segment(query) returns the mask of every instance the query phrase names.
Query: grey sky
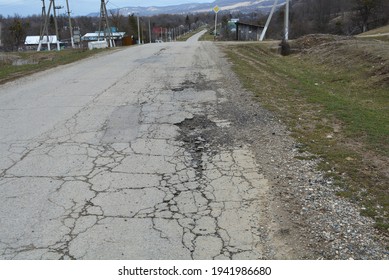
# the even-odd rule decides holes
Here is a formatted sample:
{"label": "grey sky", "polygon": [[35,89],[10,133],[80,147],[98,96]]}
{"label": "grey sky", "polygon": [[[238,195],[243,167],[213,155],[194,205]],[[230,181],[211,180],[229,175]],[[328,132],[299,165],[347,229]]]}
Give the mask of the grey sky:
{"label": "grey sky", "polygon": [[[6,16],[11,15],[18,14],[22,16],[41,13],[42,0],[0,0],[0,15]],[[130,6],[163,6],[188,3],[210,3],[215,0],[108,0],[107,9],[111,9]],[[90,13],[99,11],[101,0],[69,0],[70,9],[71,9],[74,15],[85,15]],[[63,6],[66,4],[66,0],[56,0],[55,4]],[[48,7],[49,0],[45,0]]]}

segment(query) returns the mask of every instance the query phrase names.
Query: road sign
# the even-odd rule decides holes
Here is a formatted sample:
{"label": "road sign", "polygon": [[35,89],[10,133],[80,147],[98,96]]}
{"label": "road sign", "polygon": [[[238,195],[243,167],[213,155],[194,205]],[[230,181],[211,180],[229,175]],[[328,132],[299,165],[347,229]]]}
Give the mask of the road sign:
{"label": "road sign", "polygon": [[213,9],[214,12],[217,13],[220,11],[220,8],[217,6],[216,5]]}

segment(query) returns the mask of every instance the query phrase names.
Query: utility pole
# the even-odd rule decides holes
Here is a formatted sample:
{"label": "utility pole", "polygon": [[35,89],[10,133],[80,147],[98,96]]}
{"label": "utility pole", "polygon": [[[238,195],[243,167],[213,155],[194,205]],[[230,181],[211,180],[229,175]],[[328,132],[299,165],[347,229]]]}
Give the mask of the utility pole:
{"label": "utility pole", "polygon": [[42,0],[43,5],[42,10],[42,17],[45,17],[43,28],[41,30],[40,38],[38,47],[38,51],[40,51],[44,35],[46,32],[47,38],[48,49],[50,50],[50,41],[48,33],[48,28],[51,11],[52,7],[53,9],[53,15],[55,28],[57,40],[57,50],[60,51],[60,44],[59,37],[57,20],[56,15],[56,10],[63,8],[60,6],[56,6],[54,0],[50,0],[49,8],[48,9],[47,14],[46,11],[45,6],[45,2],[46,1]]}
{"label": "utility pole", "polygon": [[264,29],[261,34],[260,39],[260,41],[263,41],[267,31],[269,25],[273,15],[278,2],[278,0],[275,0],[273,6],[266,23]]}
{"label": "utility pole", "polygon": [[46,27],[46,21],[47,17],[45,4],[45,0],[42,0],[42,12],[41,16],[42,18],[42,22],[40,32],[40,37],[37,51],[40,51],[43,42],[43,38],[46,34],[47,38],[47,47],[49,51],[51,50],[50,46],[50,42],[49,37],[48,30]]}
{"label": "utility pole", "polygon": [[284,22],[285,27],[284,31],[285,35],[284,33],[284,39],[286,43],[289,39],[289,0],[286,0],[285,13],[285,24]]}
{"label": "utility pole", "polygon": [[98,37],[98,41],[100,41],[101,29],[102,28],[103,28],[104,40],[107,41],[109,47],[114,47],[114,42],[112,38],[112,35],[109,23],[108,13],[107,10],[105,0],[101,0],[100,12],[99,31]]}
{"label": "utility pole", "polygon": [[58,25],[56,15],[56,11],[57,9],[61,9],[63,7],[59,6],[55,6],[55,2],[56,1],[52,0],[53,4],[53,8],[54,22],[56,34],[57,40],[57,50],[60,51],[60,43],[59,39],[60,41],[58,30]]}
{"label": "utility pole", "polygon": [[71,44],[73,49],[75,48],[74,39],[73,33],[73,29],[71,19],[71,12],[70,12],[68,0],[66,0],[67,8],[68,17],[69,21],[69,27],[71,39]]}
{"label": "utility pole", "polygon": [[140,25],[141,38],[142,40],[141,39],[141,44],[144,44],[144,37],[145,39],[144,29],[142,25]]}
{"label": "utility pole", "polygon": [[221,9],[217,6],[216,5],[213,9],[213,10],[215,13],[215,26],[214,35],[214,39],[216,39],[217,35],[217,27],[218,17],[218,13],[220,10]]}
{"label": "utility pole", "polygon": [[151,45],[152,41],[152,37],[151,26],[151,22],[149,18],[149,42]]}
{"label": "utility pole", "polygon": [[138,45],[141,44],[140,31],[140,23],[139,14],[137,14],[137,21],[138,35]]}

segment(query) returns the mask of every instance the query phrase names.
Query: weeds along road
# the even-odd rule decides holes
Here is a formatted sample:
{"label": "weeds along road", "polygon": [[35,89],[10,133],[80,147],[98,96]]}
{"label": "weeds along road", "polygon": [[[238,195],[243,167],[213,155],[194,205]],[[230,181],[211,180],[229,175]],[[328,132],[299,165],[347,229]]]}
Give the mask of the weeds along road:
{"label": "weeds along road", "polygon": [[[287,133],[270,114],[256,106],[230,74],[227,62],[212,42],[196,42],[200,34],[183,43],[152,44],[123,49],[37,74],[0,86],[0,259],[241,259],[316,258],[312,242],[303,233],[310,232],[291,223],[291,206],[278,203],[270,181],[282,175],[288,158],[293,158],[293,142],[287,137]],[[297,166],[292,172],[303,171],[311,167]]]}

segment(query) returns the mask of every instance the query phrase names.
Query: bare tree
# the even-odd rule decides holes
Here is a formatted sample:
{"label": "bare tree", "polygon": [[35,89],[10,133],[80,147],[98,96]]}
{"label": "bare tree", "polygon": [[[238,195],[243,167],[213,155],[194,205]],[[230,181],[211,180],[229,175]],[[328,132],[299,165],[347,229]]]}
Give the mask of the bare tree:
{"label": "bare tree", "polygon": [[17,16],[13,19],[13,23],[9,26],[10,37],[12,44],[12,49],[16,48],[17,51],[24,43],[27,33],[29,26],[30,25],[28,21],[24,21],[18,16]]}
{"label": "bare tree", "polygon": [[366,32],[368,29],[369,20],[376,14],[377,10],[378,7],[382,4],[380,0],[355,0],[355,5],[356,3],[355,9],[357,10],[362,27],[362,32]]}

